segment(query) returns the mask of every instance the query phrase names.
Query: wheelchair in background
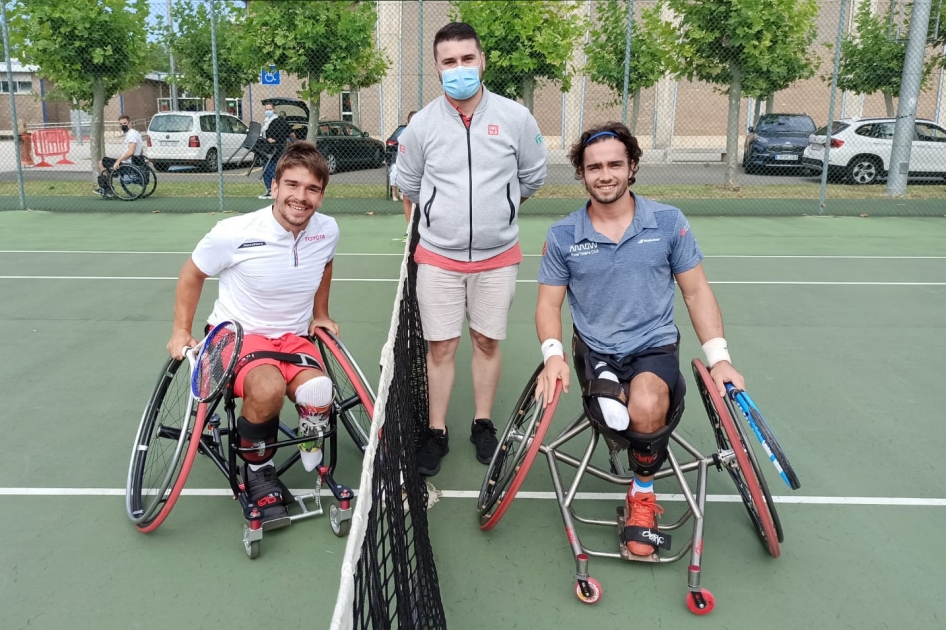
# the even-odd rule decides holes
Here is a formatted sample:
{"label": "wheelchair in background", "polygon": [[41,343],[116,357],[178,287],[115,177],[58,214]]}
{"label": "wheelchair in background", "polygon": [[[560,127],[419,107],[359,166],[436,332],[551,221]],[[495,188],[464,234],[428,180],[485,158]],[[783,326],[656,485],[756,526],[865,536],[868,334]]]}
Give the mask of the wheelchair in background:
{"label": "wheelchair in background", "polygon": [[[242,448],[237,430],[236,398],[233,392],[236,370],[232,373],[218,394],[205,401],[196,398],[192,388],[193,373],[188,367],[188,359],[179,360],[171,358],[164,365],[141,419],[133,447],[126,485],[126,508],[128,517],[143,534],[153,532],[167,519],[183,489],[197,454],[205,455],[226,478],[234,499],[239,501],[245,519],[243,541],[246,554],[252,559],[257,557],[263,533],[262,506],[250,500],[246,492],[240,453],[255,448]],[[322,515],[323,485],[335,499],[329,510],[331,529],[337,537],[346,536],[351,526],[353,490],[335,479],[339,427],[343,428],[362,453],[367,448],[375,396],[363,373],[341,340],[330,332],[320,328],[312,339],[322,355],[325,372],[333,384],[333,400],[327,426],[314,437],[323,439],[323,461],[316,470],[315,489],[299,495],[285,494],[288,516],[266,526],[267,530],[287,526],[296,521]],[[280,422],[280,438],[271,447],[279,450],[290,446],[293,453],[276,467],[279,478],[301,458],[299,444],[313,441],[313,435],[299,435],[297,430]],[[299,356],[299,365],[310,365],[313,358],[306,355]]]}
{"label": "wheelchair in background", "polygon": [[[592,604],[600,600],[603,588],[588,572],[590,556],[656,563],[670,563],[688,557],[686,606],[696,615],[708,614],[716,604],[712,594],[700,584],[708,469],[712,467],[729,474],[746,509],[752,527],[766,552],[773,558],[779,558],[783,532],[775,505],[744,427],[736,419],[746,393],[732,389],[724,401],[703,362],[694,358],[690,365],[715,438],[715,449],[705,455],[674,429],[670,435],[666,459],[654,479],[675,478],[686,506],[677,519],[646,532],[656,551],[650,556],[634,556],[627,551],[624,506],[618,506],[616,516],[607,520],[577,514],[574,503],[586,474],[628,488],[634,479],[621,455],[631,445],[626,434],[610,429],[600,418],[593,418],[588,396],[583,397],[583,412],[550,439],[546,439],[562,389],[559,381],[549,406],[535,400],[536,381],[544,366],[540,364],[526,385],[499,440],[499,445],[486,473],[477,502],[481,530],[487,531],[496,526],[510,507],[538,453],[545,454],[568,542],[576,564],[574,591],[581,603]],[[577,532],[576,523],[615,529],[615,548],[608,550],[586,548]],[[671,553],[669,532],[681,529],[692,520],[690,538]],[[564,451],[562,447],[586,433],[589,438],[580,458]],[[592,457],[600,441],[606,443],[609,471],[592,464]],[[753,432],[763,441],[756,424],[764,422],[756,411],[743,414]],[[574,476],[567,488],[559,471],[562,464],[576,469]],[[669,414],[682,413],[684,395],[682,391],[678,401],[671,401]],[[695,489],[685,474],[696,472]],[[797,489],[798,483],[793,470],[791,488]],[[678,389],[686,390],[682,372]],[[762,444],[779,470],[767,444]]]}
{"label": "wheelchair in background", "polygon": [[117,164],[111,169],[107,169],[102,172],[106,183],[106,198],[113,198],[125,201],[132,201],[149,197],[155,192],[157,183],[157,175],[150,161],[143,156],[132,156],[132,163]]}

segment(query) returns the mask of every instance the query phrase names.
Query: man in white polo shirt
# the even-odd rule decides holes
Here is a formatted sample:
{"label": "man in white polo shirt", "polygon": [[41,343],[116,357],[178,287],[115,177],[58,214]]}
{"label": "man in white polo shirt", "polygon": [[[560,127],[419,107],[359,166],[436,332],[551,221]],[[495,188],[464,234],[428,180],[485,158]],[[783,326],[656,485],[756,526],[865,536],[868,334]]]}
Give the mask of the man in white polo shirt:
{"label": "man in white polo shirt", "polygon": [[[329,316],[328,308],[333,259],[340,234],[335,219],[318,213],[329,178],[328,164],[312,143],[294,142],[279,159],[272,189],[274,204],[255,212],[222,220],[202,239],[180,273],[176,295],[173,331],[167,349],[174,358],[181,358],[181,350],[199,343],[192,335],[192,324],[205,279],[219,274],[219,295],[207,323],[211,326],[229,320],[240,322],[245,332],[241,356],[260,351],[307,354],[322,361],[316,348],[305,336],[321,326],[337,334],[339,329]],[[242,473],[250,501],[272,496],[279,500],[263,508],[263,523],[281,519],[288,513],[272,459],[275,449],[266,447],[276,441],[279,425],[279,414],[286,394],[295,403],[300,416],[300,433],[314,434],[326,424],[333,393],[332,383],[322,370],[263,358],[250,361],[237,372],[233,393],[244,400],[237,426],[242,447],[260,447],[257,451],[241,453],[246,464]],[[322,460],[321,443],[317,439],[302,445],[302,461],[307,470],[314,470]]]}
{"label": "man in white polo shirt", "polygon": [[130,126],[130,117],[122,114],[119,119],[120,129],[124,134],[125,149],[119,158],[102,157],[99,163],[100,173],[98,180],[99,188],[94,190],[95,194],[105,197],[109,195],[108,182],[104,173],[115,168],[116,164],[120,165],[130,163],[144,165],[143,152],[143,140],[141,134]]}

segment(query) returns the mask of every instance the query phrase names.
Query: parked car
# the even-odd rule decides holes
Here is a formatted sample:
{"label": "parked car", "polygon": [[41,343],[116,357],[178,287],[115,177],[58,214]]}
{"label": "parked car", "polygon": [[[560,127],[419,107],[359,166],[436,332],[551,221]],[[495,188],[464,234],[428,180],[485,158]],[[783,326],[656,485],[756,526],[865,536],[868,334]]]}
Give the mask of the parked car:
{"label": "parked car", "polygon": [[[369,133],[346,121],[327,121],[321,120],[319,124],[316,141],[319,150],[328,162],[330,173],[335,173],[343,167],[377,168],[383,166],[386,160],[385,153],[385,144],[379,140],[370,137]],[[284,116],[292,128],[297,139],[306,139],[308,131],[309,111],[306,102],[296,98],[277,97],[262,100],[262,104],[272,104],[277,114]]]}
{"label": "parked car", "polygon": [[[187,112],[177,111],[156,113],[151,120],[145,137],[146,153],[157,170],[166,171],[172,164],[197,166],[201,170],[216,171],[218,155],[216,125],[216,114],[212,111]],[[253,152],[237,151],[246,137],[247,127],[239,118],[228,114],[220,114],[221,126],[221,158],[229,163],[253,160]]]}
{"label": "parked car", "polygon": [[[889,171],[896,118],[851,118],[835,121],[831,135],[828,170],[828,176],[832,178],[843,178],[855,184],[872,184],[885,177]],[[908,176],[946,177],[946,129],[930,120],[917,119],[914,127]],[[803,154],[803,164],[818,173],[823,171],[827,126],[817,130],[809,139],[809,143]]]}
{"label": "parked car", "polygon": [[771,172],[786,168],[800,168],[802,155],[808,143],[808,137],[816,131],[816,125],[812,118],[806,114],[788,114],[775,113],[762,115],[756,125],[749,127],[744,148],[743,166],[746,173]]}

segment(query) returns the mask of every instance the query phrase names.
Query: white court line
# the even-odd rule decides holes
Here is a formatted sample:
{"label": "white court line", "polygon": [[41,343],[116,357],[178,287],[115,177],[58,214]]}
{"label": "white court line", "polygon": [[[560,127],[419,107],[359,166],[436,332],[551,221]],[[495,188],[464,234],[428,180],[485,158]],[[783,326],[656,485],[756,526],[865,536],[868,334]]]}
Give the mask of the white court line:
{"label": "white court line", "polygon": [[[709,284],[728,285],[790,285],[813,286],[821,285],[838,286],[946,286],[946,282],[886,282],[864,281],[710,281]],[[39,280],[122,280],[145,281],[176,281],[178,277],[124,276],[56,276],[34,275],[0,275],[0,280],[34,279]],[[398,282],[398,278],[333,278],[332,282],[371,282],[394,283]],[[537,280],[517,280],[517,283],[535,284]],[[210,277],[211,282],[218,279],[214,277]]]}
{"label": "white court line", "polygon": [[[706,255],[705,258],[738,259],[820,259],[884,260],[946,260],[946,256],[883,256],[861,255]],[[120,251],[98,250],[0,250],[0,254],[97,254],[106,255],[110,254],[123,255],[190,255],[191,251]],[[360,253],[356,252],[348,253],[337,252],[335,256],[379,257],[403,257],[403,253]],[[524,257],[541,257],[541,254],[523,254]]]}
{"label": "white court line", "polygon": [[[866,497],[794,496],[773,496],[775,503],[792,504],[860,505],[946,507],[946,499],[942,498]],[[124,496],[126,490],[122,488],[0,488],[0,496]],[[625,493],[610,493],[578,492],[575,498],[581,500],[599,500],[616,501],[625,499]],[[229,489],[183,489],[183,496],[233,496]],[[477,499],[480,491],[465,491],[444,490],[439,491],[441,498]],[[555,500],[554,492],[532,492],[520,491],[515,498],[524,499]],[[740,495],[707,495],[707,501],[717,503],[737,503],[741,501]],[[681,502],[685,500],[682,494],[657,494],[659,500],[670,502]],[[294,494],[312,491],[300,489],[291,489]],[[322,496],[331,496],[331,492],[323,489]]]}

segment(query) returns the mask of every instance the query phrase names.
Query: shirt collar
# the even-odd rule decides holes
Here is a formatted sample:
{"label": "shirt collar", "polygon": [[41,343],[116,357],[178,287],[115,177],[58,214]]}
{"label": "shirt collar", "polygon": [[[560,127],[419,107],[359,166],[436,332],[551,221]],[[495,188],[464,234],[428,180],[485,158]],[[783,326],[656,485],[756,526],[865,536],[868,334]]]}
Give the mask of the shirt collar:
{"label": "shirt collar", "polygon": [[[629,191],[635,202],[635,213],[631,224],[618,244],[619,245],[628,239],[635,236],[645,229],[658,227],[650,201]],[[585,240],[603,243],[612,242],[608,238],[598,233],[592,224],[588,211],[590,199],[585,205],[580,214],[574,237],[576,243]]]}

